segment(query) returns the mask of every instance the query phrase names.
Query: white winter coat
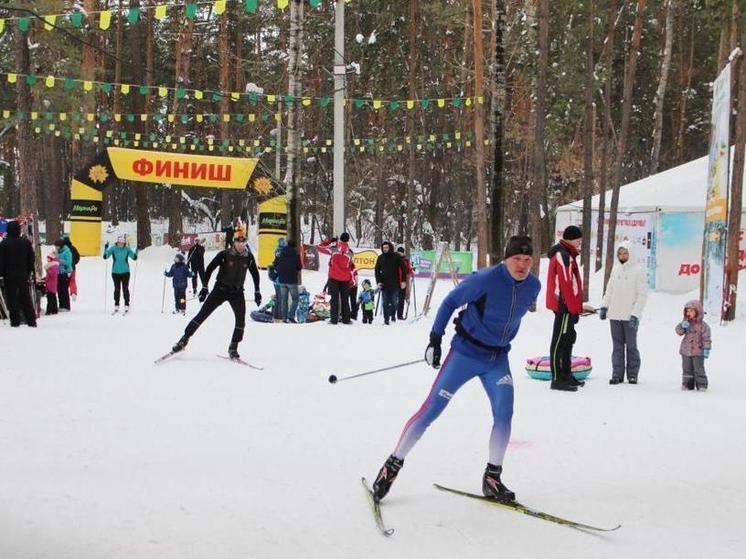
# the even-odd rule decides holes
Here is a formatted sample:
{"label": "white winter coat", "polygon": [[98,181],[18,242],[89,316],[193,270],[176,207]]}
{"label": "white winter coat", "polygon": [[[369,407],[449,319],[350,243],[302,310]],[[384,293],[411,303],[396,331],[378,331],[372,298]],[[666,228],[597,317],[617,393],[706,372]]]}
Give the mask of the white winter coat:
{"label": "white winter coat", "polygon": [[[633,257],[631,253],[629,260],[623,264],[616,260],[601,306],[608,309],[607,318],[611,320],[617,320],[628,321],[632,315],[640,319],[647,299],[647,277],[645,271],[633,262]],[[628,249],[628,246],[620,245]]]}

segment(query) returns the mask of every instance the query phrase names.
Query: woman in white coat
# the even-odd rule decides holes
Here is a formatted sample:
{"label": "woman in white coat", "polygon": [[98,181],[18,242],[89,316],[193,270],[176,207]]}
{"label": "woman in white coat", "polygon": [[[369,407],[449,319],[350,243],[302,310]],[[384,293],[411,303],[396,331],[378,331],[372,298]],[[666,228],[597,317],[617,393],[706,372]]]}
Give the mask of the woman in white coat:
{"label": "woman in white coat", "polygon": [[621,243],[617,250],[617,259],[604,295],[599,313],[601,320],[610,319],[610,327],[613,344],[612,361],[612,377],[609,384],[615,385],[623,382],[626,374],[627,381],[631,384],[637,383],[641,360],[637,345],[637,333],[641,316],[647,297],[647,274],[630,257],[629,244]]}

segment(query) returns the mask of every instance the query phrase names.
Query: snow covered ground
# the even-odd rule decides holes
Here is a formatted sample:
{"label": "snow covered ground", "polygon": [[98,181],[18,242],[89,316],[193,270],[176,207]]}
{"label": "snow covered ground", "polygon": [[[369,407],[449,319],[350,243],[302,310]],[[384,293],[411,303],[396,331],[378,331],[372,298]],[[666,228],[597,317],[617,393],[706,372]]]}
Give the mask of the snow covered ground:
{"label": "snow covered ground", "polygon": [[[175,342],[198,305],[190,300],[186,318],[161,313],[162,272],[174,255],[167,247],[147,250],[139,261],[130,316],[104,314],[104,289],[112,297],[103,259],[85,258],[79,268],[80,295],[72,313],[41,319],[38,329],[0,327],[0,556],[4,559],[262,558],[563,557],[741,558],[746,551],[743,521],[746,516],[746,405],[746,327],[743,320],[722,328],[714,320],[709,393],[681,393],[678,339],[672,330],[688,297],[652,294],[639,330],[643,363],[639,385],[608,386],[610,341],[607,323],[592,317],[581,319],[576,353],[592,356],[595,370],[580,393],[559,393],[524,375],[524,359],[547,352],[553,318],[543,309],[526,317],[510,356],[517,391],[513,438],[506,458],[504,479],[523,502],[549,512],[600,525],[624,525],[619,531],[603,536],[590,535],[433,490],[433,482],[479,492],[491,421],[489,406],[478,382],[467,384],[410,455],[384,506],[385,518],[397,532],[388,540],[378,533],[358,478],[374,476],[398,438],[403,424],[419,407],[435,375],[425,364],[331,385],[326,381],[330,373],[344,375],[415,359],[423,354],[431,319],[392,326],[292,325],[248,323],[241,355],[265,367],[260,373],[214,357],[226,351],[233,320],[228,307],[221,308],[194,337],[186,353],[156,368],[152,362]],[[322,273],[303,274],[313,293],[325,283]],[[422,302],[428,282],[418,279],[417,290]],[[591,302],[598,302],[599,279],[594,279]],[[448,292],[446,281],[436,291],[436,303]],[[166,310],[171,311],[171,290],[166,286]],[[273,292],[262,274],[263,295]]]}

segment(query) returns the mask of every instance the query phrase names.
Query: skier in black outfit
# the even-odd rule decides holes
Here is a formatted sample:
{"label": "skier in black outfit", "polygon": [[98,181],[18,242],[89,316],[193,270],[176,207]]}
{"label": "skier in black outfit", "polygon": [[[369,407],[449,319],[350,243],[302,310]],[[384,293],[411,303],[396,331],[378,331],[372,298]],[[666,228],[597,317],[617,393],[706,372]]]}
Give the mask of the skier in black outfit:
{"label": "skier in black outfit", "polygon": [[0,288],[4,286],[11,327],[20,327],[20,313],[23,312],[27,326],[36,327],[36,316],[29,287],[34,271],[34,252],[30,240],[20,237],[21,229],[20,222],[12,221],[7,224],[7,235],[0,245]]}
{"label": "skier in black outfit", "polygon": [[207,282],[205,276],[204,258],[205,250],[204,245],[206,240],[202,239],[198,239],[190,249],[187,258],[192,274],[192,282],[193,294],[196,295],[197,291],[197,280],[198,276],[203,288],[207,287]]}
{"label": "skier in black outfit", "polygon": [[[172,351],[177,352],[182,351],[186,346],[190,338],[213,311],[225,302],[229,303],[234,314],[235,320],[235,325],[228,351],[230,359],[236,359],[240,357],[237,350],[238,344],[242,339],[244,330],[246,309],[243,287],[247,270],[251,274],[255,288],[254,302],[259,306],[262,300],[259,283],[259,274],[254,257],[246,244],[246,237],[242,235],[233,238],[233,247],[218,253],[207,267],[205,283],[199,294],[199,301],[204,303],[198,314],[189,322],[181,339],[173,346]],[[215,285],[210,293],[206,287],[213,272],[218,267],[218,273]]]}
{"label": "skier in black outfit", "polygon": [[396,321],[396,316],[398,304],[398,299],[400,291],[406,288],[406,282],[401,279],[406,278],[407,272],[404,262],[399,254],[394,251],[393,245],[386,240],[381,246],[382,253],[378,256],[375,267],[375,276],[378,287],[381,291],[382,297],[384,320],[384,324],[388,325],[390,321]]}

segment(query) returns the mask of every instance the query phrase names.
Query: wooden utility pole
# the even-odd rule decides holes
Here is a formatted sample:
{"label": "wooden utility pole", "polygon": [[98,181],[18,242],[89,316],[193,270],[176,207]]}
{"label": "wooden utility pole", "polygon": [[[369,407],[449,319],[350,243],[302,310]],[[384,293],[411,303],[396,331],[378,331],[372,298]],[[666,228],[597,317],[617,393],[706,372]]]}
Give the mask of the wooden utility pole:
{"label": "wooden utility pole", "polygon": [[614,250],[619,194],[621,185],[623,165],[626,157],[627,147],[629,138],[634,86],[642,32],[642,16],[646,8],[647,0],[638,0],[634,27],[628,53],[623,89],[622,118],[613,175],[613,186],[605,262],[604,281],[604,291],[608,282],[613,266]]}
{"label": "wooden utility pole", "polygon": [[593,187],[593,162],[594,120],[593,96],[595,88],[594,69],[594,60],[595,0],[588,0],[588,36],[586,50],[585,112],[584,119],[583,158],[584,172],[583,195],[583,214],[582,225],[583,233],[581,253],[581,264],[583,268],[584,301],[588,301],[590,281],[590,260],[592,203]]}
{"label": "wooden utility pole", "polygon": [[478,247],[477,266],[481,268],[487,266],[488,237],[485,168],[483,89],[483,61],[482,14],[481,0],[472,0],[474,40],[475,95],[476,99],[474,114],[476,154],[475,167],[476,202],[477,208],[477,243]]}
{"label": "wooden utility pole", "polygon": [[494,264],[502,259],[504,250],[505,220],[505,197],[503,140],[504,132],[503,119],[506,87],[505,64],[505,53],[503,35],[505,27],[506,8],[504,0],[495,0],[494,5],[493,32],[493,69],[492,73],[493,141],[493,153],[494,157],[493,166],[491,192],[491,262]]}

